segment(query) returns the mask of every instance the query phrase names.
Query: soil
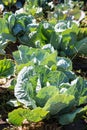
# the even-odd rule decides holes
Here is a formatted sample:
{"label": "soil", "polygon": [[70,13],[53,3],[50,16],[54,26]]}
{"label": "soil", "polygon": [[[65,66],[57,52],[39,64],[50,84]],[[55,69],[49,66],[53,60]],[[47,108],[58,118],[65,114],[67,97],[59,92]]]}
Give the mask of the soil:
{"label": "soil", "polygon": [[75,57],[72,62],[73,64],[73,72],[74,70],[76,74],[81,76],[82,77],[86,78],[87,80],[87,57]]}
{"label": "soil", "polygon": [[73,68],[76,70],[81,70],[83,72],[87,72],[87,57],[75,57],[72,62],[73,62]]}

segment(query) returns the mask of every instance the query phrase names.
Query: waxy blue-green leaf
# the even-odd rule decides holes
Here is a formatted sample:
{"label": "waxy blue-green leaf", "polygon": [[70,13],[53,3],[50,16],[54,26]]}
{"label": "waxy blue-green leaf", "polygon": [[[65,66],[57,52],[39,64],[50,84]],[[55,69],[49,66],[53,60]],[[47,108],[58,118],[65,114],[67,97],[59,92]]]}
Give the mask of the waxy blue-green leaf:
{"label": "waxy blue-green leaf", "polygon": [[81,118],[83,114],[85,114],[87,110],[87,106],[86,106],[82,108],[77,108],[77,109],[70,113],[65,114],[60,116],[59,119],[59,123],[62,125],[66,125],[71,123],[77,118]]}
{"label": "waxy blue-green leaf", "polygon": [[40,90],[36,96],[36,101],[39,106],[43,107],[50,97],[51,98],[54,94],[55,96],[58,92],[59,94],[58,88],[57,88],[54,86],[47,86],[49,87],[45,87]]}
{"label": "waxy blue-green leaf", "polygon": [[79,41],[76,42],[75,46],[75,50],[76,50],[78,55],[82,55],[87,56],[87,37],[85,37]]}
{"label": "waxy blue-green leaf", "polygon": [[[35,93],[35,89],[37,88],[35,88],[37,84],[37,76],[35,74],[33,66],[29,66],[31,67],[25,67],[19,72],[17,80],[17,83],[15,87],[15,95],[18,101],[25,105],[26,106],[34,108],[36,107],[36,104],[34,99]],[[32,83],[33,81],[33,85]]]}
{"label": "waxy blue-green leaf", "polygon": [[50,84],[50,85],[54,86],[59,87],[61,83],[65,83],[69,82],[69,78],[61,71],[53,70],[55,71],[50,71],[48,75],[47,76],[48,81]]}
{"label": "waxy blue-green leaf", "polygon": [[14,36],[18,36],[16,35],[20,36],[24,34],[25,33],[25,29],[22,25],[18,23],[17,25],[16,23],[12,30]]}
{"label": "waxy blue-green leaf", "polygon": [[13,14],[9,16],[8,19],[8,23],[10,32],[12,33],[12,30],[15,25],[16,19],[15,15]]}
{"label": "waxy blue-green leaf", "polygon": [[71,82],[71,87],[65,92],[67,93],[75,96],[76,101],[77,105],[80,104],[80,106],[82,102],[82,104],[87,103],[87,81],[86,81],[82,78],[81,77],[77,77],[76,79]]}
{"label": "waxy blue-green leaf", "polygon": [[[35,61],[39,63],[39,64],[46,65],[48,64],[48,66],[50,62],[55,63],[56,63],[57,52],[55,51],[54,51],[53,47],[49,46],[43,46],[43,48],[41,49],[30,48],[26,46],[22,45],[18,47],[18,51],[13,52],[14,59],[16,60],[17,64],[24,64],[29,62],[30,61],[35,62]],[[50,56],[50,60],[49,58]]]}
{"label": "waxy blue-green leaf", "polygon": [[[15,43],[16,41],[16,39],[12,34],[8,33],[2,33],[0,36],[0,51],[1,49],[0,53],[2,54],[5,53],[5,50],[4,50],[10,42],[11,42]],[[10,51],[11,51],[11,50],[10,49]]]}
{"label": "waxy blue-green leaf", "polygon": [[69,28],[71,28],[71,22],[66,20],[62,20],[58,22],[55,26],[55,31],[58,32],[62,32]]}
{"label": "waxy blue-green leaf", "polygon": [[63,70],[72,70],[72,63],[70,59],[69,58],[61,57],[57,57],[57,65],[58,69]]}
{"label": "waxy blue-green leaf", "polygon": [[63,69],[64,74],[69,78],[69,82],[74,81],[72,80],[76,79],[77,76],[76,75],[73,71],[66,70],[64,71]]}

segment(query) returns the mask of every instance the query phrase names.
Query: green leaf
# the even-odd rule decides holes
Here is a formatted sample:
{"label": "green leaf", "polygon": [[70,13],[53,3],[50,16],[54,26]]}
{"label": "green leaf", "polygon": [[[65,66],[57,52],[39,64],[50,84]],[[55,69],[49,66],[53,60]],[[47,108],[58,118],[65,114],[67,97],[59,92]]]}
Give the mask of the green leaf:
{"label": "green leaf", "polygon": [[18,51],[13,52],[13,56],[18,65],[28,63],[26,62],[30,61],[31,58],[30,58],[32,54],[35,50],[35,49],[27,47],[27,46],[22,45],[18,47]]}
{"label": "green leaf", "polygon": [[20,108],[14,110],[8,114],[8,121],[14,125],[19,126],[21,126],[23,122],[25,119],[29,121],[30,122],[37,122],[41,121],[46,118],[49,113],[49,112],[43,109],[43,108],[38,107],[34,109],[33,110]]}
{"label": "green leaf", "polygon": [[70,59],[69,58],[61,57],[57,57],[57,65],[58,69],[63,70],[72,70],[72,63]]}
{"label": "green leaf", "polygon": [[16,41],[16,36],[15,38],[12,34],[8,33],[2,33],[2,41],[4,45],[5,42],[9,43],[10,42],[15,43]]}
{"label": "green leaf", "polygon": [[60,45],[59,52],[61,47],[61,51],[65,53],[67,56],[71,57],[75,55],[76,54],[77,54],[75,47],[77,42],[77,39],[78,29],[79,31],[78,27],[72,27],[74,28],[66,29],[66,30],[62,32],[62,41]]}
{"label": "green leaf", "polygon": [[86,104],[87,104],[87,93],[86,96],[81,96],[79,99],[79,105]]}
{"label": "green leaf", "polygon": [[48,83],[47,76],[48,75],[50,70],[48,70],[50,69],[46,67],[41,65],[39,65],[35,67],[36,74],[38,77],[39,82],[37,82],[37,87],[36,88],[38,91],[38,86],[41,86],[41,88],[47,86],[47,81]]}
{"label": "green leaf", "polygon": [[14,66],[15,66],[13,62],[11,60],[5,59],[4,60],[0,60],[0,77],[6,77],[10,76],[14,74]]}
{"label": "green leaf", "polygon": [[42,108],[38,107],[34,109],[30,111],[31,112],[26,115],[27,120],[34,122],[38,122],[41,121],[46,118],[49,113],[50,112],[45,110]]}
{"label": "green leaf", "polygon": [[28,109],[19,108],[14,110],[8,114],[8,121],[13,124],[17,126],[21,126],[24,119],[26,119],[26,117],[25,117],[27,114],[28,113],[31,111]]}
{"label": "green leaf", "polygon": [[60,45],[62,36],[61,36],[57,34],[55,34],[57,33],[53,31],[51,34],[50,39],[50,43],[56,50],[60,48]]}
{"label": "green leaf", "polygon": [[77,76],[76,75],[73,71],[69,71],[65,70],[65,72],[63,69],[64,74],[69,78],[69,82],[74,81],[72,80],[76,79]]}
{"label": "green leaf", "polygon": [[49,87],[45,87],[40,90],[36,96],[36,101],[39,106],[43,107],[48,100],[50,98],[54,95],[60,92],[58,90],[55,86],[47,86]]}
{"label": "green leaf", "polygon": [[14,14],[13,14],[9,16],[8,19],[9,30],[12,32],[13,27],[15,26],[16,18]]}
{"label": "green leaf", "polygon": [[81,41],[76,42],[75,47],[76,52],[78,55],[82,55],[87,56],[87,37],[84,38],[80,40]]}
{"label": "green leaf", "polygon": [[62,115],[59,117],[59,123],[62,125],[66,125],[73,122],[75,119],[78,119],[82,117],[82,115],[84,115],[85,114],[87,110],[87,106],[83,107],[85,108],[78,108],[74,111],[70,113]]}
{"label": "green leaf", "polygon": [[62,32],[71,27],[71,25],[70,21],[64,20],[62,20],[58,22],[55,26],[55,31],[58,32]]}
{"label": "green leaf", "polygon": [[73,95],[61,94],[55,94],[57,95],[53,95],[47,102],[44,107],[45,110],[49,111],[51,115],[55,115],[56,114],[65,108],[69,106],[69,105],[74,103],[74,96]]}
{"label": "green leaf", "polygon": [[3,16],[6,21],[8,21],[9,16],[12,15],[12,12],[4,12]]}
{"label": "green leaf", "polygon": [[44,21],[40,23],[37,29],[36,37],[38,37],[35,39],[40,41],[42,46],[46,44],[49,44],[50,43],[51,35],[54,31],[55,32],[51,25],[47,22],[44,22]]}
{"label": "green leaf", "polygon": [[50,85],[54,86],[59,87],[60,84],[65,83],[69,81],[68,77],[62,72],[61,71],[53,70],[55,71],[50,71],[48,75],[47,76],[47,80],[50,84]]}
{"label": "green leaf", "polygon": [[26,33],[24,33],[24,34],[18,37],[19,42],[23,45],[25,45],[31,47],[35,47],[35,45],[34,45],[32,41],[31,43],[31,39],[30,39],[28,34]]}
{"label": "green leaf", "polygon": [[20,36],[24,34],[25,33],[25,29],[22,25],[18,23],[19,24],[15,24],[15,27],[14,25],[12,32],[13,30],[13,35],[16,36],[20,35],[18,36]]}
{"label": "green leaf", "polygon": [[[87,80],[86,82],[83,78],[80,77],[77,77],[76,79],[71,82],[71,87],[65,92],[71,95],[74,95],[76,100],[77,105],[80,104],[81,106],[81,102],[82,104],[87,103],[87,86],[86,88],[87,84]],[[85,96],[86,96],[86,97],[85,98]],[[82,101],[83,101],[84,102],[82,102]]]}
{"label": "green leaf", "polygon": [[6,6],[12,5],[16,3],[17,0],[2,0],[3,4]]}
{"label": "green leaf", "polygon": [[6,104],[10,105],[11,107],[15,107],[16,108],[22,105],[15,99],[10,99],[12,100],[9,100]]}
{"label": "green leaf", "polygon": [[16,59],[17,64],[24,64],[29,62],[30,61],[34,62],[36,58],[36,61],[40,61],[39,62],[43,61],[44,58],[48,55],[49,55],[49,51],[51,48],[49,50],[41,49],[30,48],[26,46],[22,45],[18,47],[18,51],[15,51],[13,54],[15,61]]}
{"label": "green leaf", "polygon": [[57,54],[57,52],[55,50],[54,52],[44,57],[45,58],[41,61],[41,65],[48,65],[46,66],[50,67],[54,64],[56,64]]}
{"label": "green leaf", "polygon": [[2,33],[0,36],[0,49],[4,50],[7,46],[8,44],[12,42],[13,43],[17,42],[16,41],[16,36],[15,38],[12,34],[8,33]]}
{"label": "green leaf", "polygon": [[9,33],[9,29],[4,18],[2,18],[4,19],[0,18],[0,34],[5,33]]}
{"label": "green leaf", "polygon": [[15,95],[18,101],[22,103],[26,106],[35,108],[36,106],[35,100],[34,99],[36,86],[37,84],[37,76],[35,74],[33,66],[29,66],[31,67],[25,67],[21,70],[19,74],[18,73],[17,83],[15,87]]}
{"label": "green leaf", "polygon": [[52,64],[56,64],[56,62],[57,54],[55,50],[54,52],[54,48],[49,44],[44,46],[43,45],[42,49],[34,48],[30,48],[26,46],[22,45],[21,44],[18,48],[18,51],[13,52],[13,56],[16,62],[17,67],[17,71],[18,71],[24,67],[24,66],[35,65],[41,65],[39,64],[44,65],[46,65],[50,67]]}

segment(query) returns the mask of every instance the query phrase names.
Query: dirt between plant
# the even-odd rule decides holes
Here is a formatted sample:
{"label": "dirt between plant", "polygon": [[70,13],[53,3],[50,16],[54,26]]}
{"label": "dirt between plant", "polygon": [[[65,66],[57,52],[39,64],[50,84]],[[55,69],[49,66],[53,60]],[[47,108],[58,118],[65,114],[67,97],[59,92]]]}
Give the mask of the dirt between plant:
{"label": "dirt between plant", "polygon": [[20,127],[15,127],[1,120],[0,121],[0,130],[87,130],[87,124],[84,124],[86,123],[82,120],[79,120],[71,124],[64,126],[58,126],[58,124],[54,122],[50,124],[45,123],[44,125],[44,122],[40,122],[36,124],[32,124],[30,127],[30,125],[26,125],[26,124]]}
{"label": "dirt between plant", "polygon": [[[85,76],[87,76],[87,61],[87,57],[75,57],[72,61],[73,65],[73,69],[76,70],[81,70],[82,74],[84,71],[86,74]],[[82,75],[82,76],[83,76],[84,75]]]}

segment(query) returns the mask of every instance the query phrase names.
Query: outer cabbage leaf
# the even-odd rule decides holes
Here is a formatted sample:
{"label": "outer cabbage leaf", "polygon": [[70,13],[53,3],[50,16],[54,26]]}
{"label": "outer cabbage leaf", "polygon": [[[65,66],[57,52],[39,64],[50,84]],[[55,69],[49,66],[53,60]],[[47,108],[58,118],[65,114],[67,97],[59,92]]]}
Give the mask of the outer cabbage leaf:
{"label": "outer cabbage leaf", "polygon": [[[0,50],[4,50],[10,41],[11,42],[15,43],[16,42],[16,38],[11,34],[8,26],[4,17],[3,20],[1,17],[0,19]],[[1,55],[4,51],[0,51]]]}
{"label": "outer cabbage leaf", "polygon": [[62,125],[66,125],[73,122],[76,118],[78,118],[82,117],[83,113],[84,115],[87,110],[87,106],[83,107],[85,108],[78,108],[72,112],[67,114],[61,115],[59,118],[59,123]]}
{"label": "outer cabbage leaf", "polygon": [[27,47],[27,46],[22,45],[18,47],[18,51],[13,52],[13,54],[14,58],[17,63],[17,64],[21,65],[19,64],[24,64],[28,62],[31,58],[30,58],[32,54],[35,50],[35,49]]}
{"label": "outer cabbage leaf", "polygon": [[45,87],[40,90],[36,96],[36,101],[39,106],[43,107],[48,100],[50,98],[54,95],[60,92],[58,90],[55,86],[47,86],[49,87]]}
{"label": "outer cabbage leaf", "polygon": [[[35,74],[34,70],[32,66],[28,67],[25,67],[21,70],[19,74],[18,73],[17,83],[15,87],[15,95],[18,101],[22,103],[26,106],[32,107],[35,108],[36,106],[36,104],[33,98],[34,98],[35,94],[35,89],[37,88],[35,88],[37,84],[37,76],[35,76]],[[33,81],[33,85],[32,83]]]}
{"label": "outer cabbage leaf", "polygon": [[65,70],[72,70],[72,63],[70,59],[69,58],[61,57],[57,57],[57,65],[58,69]]}
{"label": "outer cabbage leaf", "polygon": [[31,60],[34,62],[36,58],[36,61],[39,61],[39,63],[48,56],[50,55],[48,54],[52,53],[50,51],[52,47],[48,48],[49,46],[47,48],[45,47],[44,49],[44,47],[41,49],[30,48],[26,46],[22,45],[18,47],[18,51],[15,51],[13,54],[15,61],[16,59],[17,64],[23,64],[29,62]]}
{"label": "outer cabbage leaf", "polygon": [[47,80],[50,84],[50,85],[54,86],[59,87],[60,84],[63,83],[69,82],[69,79],[63,72],[59,71],[55,70],[57,71],[50,71],[48,75],[47,76]]}
{"label": "outer cabbage leaf", "polygon": [[61,41],[62,37],[62,35],[58,35],[54,30],[51,34],[50,39],[50,43],[55,49],[56,50],[60,48]]}
{"label": "outer cabbage leaf", "polygon": [[12,34],[8,33],[2,33],[0,36],[0,45],[2,49],[5,49],[7,45],[11,42],[15,43],[16,41],[16,39]]}
{"label": "outer cabbage leaf", "polygon": [[44,107],[45,110],[49,111],[51,115],[55,115],[56,114],[65,108],[74,103],[74,96],[73,95],[61,94],[55,94],[57,95],[53,95],[47,102]]}
{"label": "outer cabbage leaf", "polygon": [[13,124],[17,126],[21,126],[24,119],[26,119],[25,115],[31,111],[28,109],[19,108],[14,110],[8,114],[8,121]]}
{"label": "outer cabbage leaf", "polygon": [[74,96],[76,100],[74,101],[76,101],[75,105],[78,106],[76,105],[86,104],[87,102],[87,86],[86,88],[87,84],[87,81],[80,77],[75,77],[77,78],[72,81],[70,82],[72,83],[63,83],[59,85],[61,86],[58,87],[60,91],[60,93],[67,93]]}
{"label": "outer cabbage leaf", "polygon": [[19,24],[15,24],[15,27],[14,25],[12,30],[13,32],[14,37],[15,36],[20,36],[24,34],[25,33],[25,29],[22,25],[18,23]]}
{"label": "outer cabbage leaf", "polygon": [[42,121],[45,117],[46,119],[46,115],[47,116],[49,112],[43,109],[43,108],[38,107],[34,109],[33,110],[20,108],[14,110],[8,114],[8,118],[9,122],[17,126],[21,126],[24,120],[26,119],[28,121],[33,122],[37,122]]}
{"label": "outer cabbage leaf", "polygon": [[65,20],[62,20],[58,22],[55,26],[55,31],[57,32],[61,32],[65,31],[65,30],[70,28],[74,26],[73,25],[76,23]]}
{"label": "outer cabbage leaf", "polygon": [[25,33],[19,37],[18,38],[19,42],[23,45],[25,45],[31,47],[37,47],[37,45],[35,45],[35,42],[36,38],[35,40],[36,35],[35,37],[36,33],[35,32],[28,34],[29,33]]}
{"label": "outer cabbage leaf", "polygon": [[38,86],[41,86],[41,88],[47,86],[48,79],[47,76],[48,75],[50,71],[49,68],[46,67],[41,65],[37,65],[36,67],[35,65],[35,71],[37,76],[38,74],[38,78],[39,82],[37,82],[37,88],[35,89],[38,89]]}
{"label": "outer cabbage leaf", "polygon": [[26,106],[33,107],[33,108],[36,107],[35,98],[37,92],[40,91],[41,88],[45,86],[46,86],[47,80],[47,74],[49,73],[49,69],[45,68],[47,67],[41,66],[28,66],[30,67],[25,67],[19,72],[17,80],[17,83],[15,87],[15,95],[18,101],[22,103]]}
{"label": "outer cabbage leaf", "polygon": [[77,77],[76,79],[71,82],[71,87],[65,92],[67,93],[75,96],[77,106],[79,104],[80,105],[86,103],[87,103],[87,81],[86,81],[82,78],[81,77]]}
{"label": "outer cabbage leaf", "polygon": [[45,110],[42,108],[38,107],[34,109],[30,111],[31,112],[26,114],[26,119],[33,122],[37,122],[41,121],[46,118],[46,117],[49,113],[50,112]]}
{"label": "outer cabbage leaf", "polygon": [[54,63],[56,66],[57,56],[57,52],[55,50],[54,52],[44,57],[42,61],[41,60],[41,65],[48,65],[46,66],[51,67]]}
{"label": "outer cabbage leaf", "polygon": [[5,33],[9,33],[9,29],[4,18],[2,18],[4,19],[0,18],[0,34]]}
{"label": "outer cabbage leaf", "polygon": [[15,26],[16,18],[14,14],[11,15],[7,17],[9,18],[6,20],[8,20],[8,24],[10,32],[12,32],[13,27]]}
{"label": "outer cabbage leaf", "polygon": [[78,55],[82,55],[87,56],[87,37],[84,38],[80,40],[81,41],[76,42],[75,47],[76,52]]}
{"label": "outer cabbage leaf", "polygon": [[2,60],[0,60],[0,77],[6,77],[10,76],[14,74],[14,68],[15,64],[10,60],[6,59]]}
{"label": "outer cabbage leaf", "polygon": [[[77,41],[77,37],[78,31],[79,30],[78,27],[74,27],[70,29],[67,29],[61,33],[62,37],[61,44],[60,43],[60,48],[58,48],[59,52],[61,47],[61,50],[60,55],[62,51],[63,52],[67,55],[65,56],[71,57],[75,55],[76,54],[77,54],[75,47],[77,45],[75,45]],[[76,31],[77,31],[77,32],[76,33]]]}
{"label": "outer cabbage leaf", "polygon": [[76,79],[77,76],[76,75],[73,71],[66,70],[64,71],[63,69],[64,74],[69,78],[69,82],[74,81],[72,80]]}
{"label": "outer cabbage leaf", "polygon": [[36,40],[39,40],[41,44],[41,46],[46,45],[44,44],[49,44],[50,42],[51,36],[53,32],[55,32],[52,26],[47,22],[41,22],[38,27],[37,29]]}

